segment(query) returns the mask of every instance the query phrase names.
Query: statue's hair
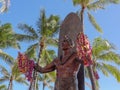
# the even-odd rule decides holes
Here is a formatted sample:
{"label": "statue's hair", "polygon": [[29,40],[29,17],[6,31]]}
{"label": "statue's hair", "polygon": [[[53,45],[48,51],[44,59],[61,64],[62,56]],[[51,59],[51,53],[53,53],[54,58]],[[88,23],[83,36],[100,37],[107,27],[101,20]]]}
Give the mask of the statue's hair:
{"label": "statue's hair", "polygon": [[71,47],[74,47],[74,42],[71,38],[66,35],[65,35],[63,39],[64,40],[68,42]]}

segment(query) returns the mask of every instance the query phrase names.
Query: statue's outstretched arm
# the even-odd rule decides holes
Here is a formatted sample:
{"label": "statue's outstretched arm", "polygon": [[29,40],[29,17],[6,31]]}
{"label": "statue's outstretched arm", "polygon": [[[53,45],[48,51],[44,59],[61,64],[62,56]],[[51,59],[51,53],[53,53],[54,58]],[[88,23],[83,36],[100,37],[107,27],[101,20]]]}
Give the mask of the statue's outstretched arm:
{"label": "statue's outstretched arm", "polygon": [[35,65],[34,69],[39,72],[41,73],[45,73],[50,72],[55,70],[55,66],[54,61],[44,67],[42,67],[37,64]]}

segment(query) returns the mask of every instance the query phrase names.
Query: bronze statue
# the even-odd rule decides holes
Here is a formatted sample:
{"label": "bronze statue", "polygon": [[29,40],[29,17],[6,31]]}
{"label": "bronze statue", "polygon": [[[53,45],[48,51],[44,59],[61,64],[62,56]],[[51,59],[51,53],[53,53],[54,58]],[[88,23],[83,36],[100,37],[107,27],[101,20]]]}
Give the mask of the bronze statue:
{"label": "bronze statue", "polygon": [[76,52],[72,52],[72,50],[71,50],[74,46],[74,44],[72,40],[67,36],[65,36],[62,41],[61,46],[63,53],[62,57],[61,55],[60,58],[55,58],[51,63],[44,67],[42,67],[37,64],[35,66],[35,70],[41,73],[46,73],[56,70],[56,74],[57,76],[55,84],[55,86],[54,90],[78,90],[78,85],[77,74],[79,70],[81,64],[81,60],[77,58],[79,57],[78,56]]}

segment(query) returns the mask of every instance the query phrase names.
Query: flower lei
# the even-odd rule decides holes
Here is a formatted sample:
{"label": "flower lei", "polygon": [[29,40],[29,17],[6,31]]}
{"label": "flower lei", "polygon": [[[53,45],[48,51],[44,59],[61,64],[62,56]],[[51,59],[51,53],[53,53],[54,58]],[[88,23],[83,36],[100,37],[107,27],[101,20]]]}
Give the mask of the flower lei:
{"label": "flower lei", "polygon": [[[83,34],[85,33],[79,33],[77,37],[76,45],[77,47],[77,53],[80,59],[81,60],[82,60],[85,66],[89,66],[93,64],[94,64],[92,60],[92,49],[90,45],[90,43],[86,35]],[[93,73],[95,77],[95,79],[99,79],[99,76],[96,70],[93,69]]]}
{"label": "flower lei", "polygon": [[82,33],[80,33],[77,37],[77,51],[79,58],[83,61],[85,66],[88,66],[92,64],[93,63],[92,60],[92,50],[90,46],[89,40],[88,40],[87,36]]}
{"label": "flower lei", "polygon": [[25,76],[29,82],[30,81],[32,80],[32,77],[34,66],[35,65],[33,60],[29,60],[27,56],[26,55],[19,52],[18,53],[18,67],[20,72],[26,75]]}

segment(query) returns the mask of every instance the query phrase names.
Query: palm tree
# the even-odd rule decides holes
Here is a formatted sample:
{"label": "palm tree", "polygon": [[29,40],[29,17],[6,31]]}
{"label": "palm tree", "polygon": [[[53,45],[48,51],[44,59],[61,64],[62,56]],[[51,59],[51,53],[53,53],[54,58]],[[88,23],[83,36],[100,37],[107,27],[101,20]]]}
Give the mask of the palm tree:
{"label": "palm tree", "polygon": [[[35,59],[33,60],[37,60],[38,64],[40,59],[41,59],[41,64],[42,62],[46,63],[45,60],[50,60],[48,56],[49,55],[51,55],[48,52],[47,48],[49,47],[47,46],[59,46],[57,45],[58,41],[58,38],[57,40],[55,35],[58,33],[59,25],[59,17],[57,16],[51,15],[48,19],[45,14],[45,10],[41,10],[40,17],[37,23],[37,28],[38,26],[37,30],[36,30],[30,26],[26,24],[19,24],[19,28],[27,33],[26,34],[26,35],[19,34],[19,35],[16,34],[18,40],[23,41],[34,41],[35,43],[29,46],[26,52],[26,53],[29,57]],[[36,90],[36,85],[34,81],[34,90]],[[38,53],[38,58],[36,58],[37,56]],[[46,55],[45,58],[44,56],[45,55]],[[43,57],[44,57],[44,59],[42,59]],[[36,82],[36,77],[35,80]],[[40,45],[40,49],[39,47]]]}
{"label": "palm tree", "polygon": [[15,59],[14,58],[3,51],[3,50],[7,48],[12,48],[10,47],[14,48],[19,49],[20,47],[15,37],[15,33],[13,31],[12,27],[10,23],[5,23],[7,24],[0,24],[0,49],[1,47],[0,52],[0,58],[1,58],[7,62],[9,63],[13,63],[11,62]]}
{"label": "palm tree", "polygon": [[101,27],[97,24],[95,19],[91,13],[90,12],[91,10],[95,11],[99,9],[104,9],[106,5],[113,4],[119,4],[120,0],[72,0],[74,5],[80,5],[81,6],[81,10],[79,16],[80,14],[81,21],[83,25],[83,21],[84,17],[82,16],[84,16],[84,12],[86,11],[89,19],[92,24],[98,32],[102,33],[102,31]]}
{"label": "palm tree", "polygon": [[[100,9],[104,9],[106,5],[111,4],[111,3],[114,4],[118,4],[119,2],[119,0],[72,0],[74,5],[80,5],[81,6],[81,10],[79,15],[81,20],[82,26],[82,31],[84,31],[84,15],[85,9],[87,11],[87,15],[88,15],[90,21],[97,31],[101,33],[103,32],[101,28],[96,22],[96,21],[93,16],[90,12],[92,9],[94,11]],[[96,89],[95,77],[94,79],[93,74],[91,66],[88,67],[89,75],[91,80],[92,86],[92,90],[96,90],[97,88]]]}
{"label": "palm tree", "polygon": [[10,69],[12,70],[7,70],[5,67],[0,65],[2,75],[3,75],[0,79],[0,83],[2,83],[6,81],[9,81],[8,88],[7,90],[13,90],[13,81],[15,81],[22,84],[28,85],[28,84],[25,79],[25,78],[22,77],[20,71],[19,73],[17,62],[14,61],[13,65],[10,66]]}
{"label": "palm tree", "polygon": [[[49,50],[43,49],[43,51],[41,55],[41,63],[45,65],[44,66],[50,63],[53,59],[53,57],[54,59],[56,55],[55,54],[54,50]],[[55,82],[55,78],[56,76],[55,72],[49,72],[51,73],[47,73],[43,75],[42,76],[41,78],[43,82],[43,90],[44,90],[45,86],[47,86],[51,89],[53,89],[52,85],[51,87],[49,83],[51,82]]]}
{"label": "palm tree", "polygon": [[10,0],[0,0],[0,3],[2,3],[2,6],[0,8],[0,13],[6,12],[8,9],[10,5]]}
{"label": "palm tree", "polygon": [[120,55],[115,52],[116,49],[114,45],[108,42],[108,40],[104,39],[103,39],[100,37],[96,38],[95,37],[93,44],[92,43],[93,50],[92,48],[93,56],[94,65],[93,63],[93,69],[101,71],[105,76],[108,76],[110,74],[116,78],[119,83],[120,81],[120,70],[117,70],[119,69],[115,67],[118,65],[120,65]]}
{"label": "palm tree", "polygon": [[2,84],[4,85],[0,85],[0,90],[7,90],[6,85]]}

